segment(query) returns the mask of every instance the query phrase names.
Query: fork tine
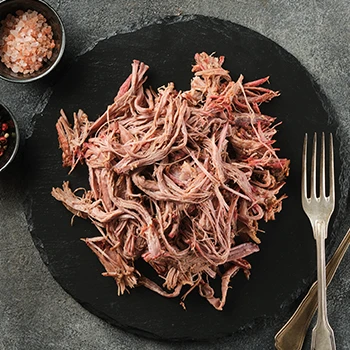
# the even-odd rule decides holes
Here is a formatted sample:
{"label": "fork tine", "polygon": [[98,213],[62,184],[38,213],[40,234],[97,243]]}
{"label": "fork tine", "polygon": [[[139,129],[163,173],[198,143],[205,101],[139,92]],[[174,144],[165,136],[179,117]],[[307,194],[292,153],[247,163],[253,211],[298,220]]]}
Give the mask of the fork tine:
{"label": "fork tine", "polygon": [[301,186],[302,190],[302,200],[304,203],[304,201],[307,197],[307,147],[308,137],[307,132],[304,137],[303,149],[302,156],[302,182]]}
{"label": "fork tine", "polygon": [[321,150],[320,163],[320,198],[322,198],[326,197],[325,180],[325,135],[323,131],[322,134]]}
{"label": "fork tine", "polygon": [[310,196],[311,198],[315,198],[316,196],[316,164],[317,144],[317,135],[318,134],[314,133],[313,142],[312,156],[311,163],[311,172],[310,191]]}
{"label": "fork tine", "polygon": [[335,195],[334,175],[334,160],[333,141],[333,136],[331,132],[330,137],[330,147],[329,160],[329,172],[330,190],[329,194],[330,200],[334,201]]}

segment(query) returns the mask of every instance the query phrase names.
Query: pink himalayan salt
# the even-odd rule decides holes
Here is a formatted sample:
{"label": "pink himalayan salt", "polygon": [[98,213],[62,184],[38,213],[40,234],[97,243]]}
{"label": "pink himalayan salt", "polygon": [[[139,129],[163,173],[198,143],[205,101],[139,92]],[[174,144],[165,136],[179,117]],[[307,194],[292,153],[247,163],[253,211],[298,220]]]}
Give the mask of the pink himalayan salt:
{"label": "pink himalayan salt", "polygon": [[25,12],[18,10],[15,16],[8,14],[6,18],[1,21],[0,36],[0,53],[1,61],[10,69],[14,72],[26,74],[31,73],[40,69],[46,61],[52,57],[52,50],[55,46],[51,27],[46,22],[46,18],[41,14],[36,11],[28,10]]}

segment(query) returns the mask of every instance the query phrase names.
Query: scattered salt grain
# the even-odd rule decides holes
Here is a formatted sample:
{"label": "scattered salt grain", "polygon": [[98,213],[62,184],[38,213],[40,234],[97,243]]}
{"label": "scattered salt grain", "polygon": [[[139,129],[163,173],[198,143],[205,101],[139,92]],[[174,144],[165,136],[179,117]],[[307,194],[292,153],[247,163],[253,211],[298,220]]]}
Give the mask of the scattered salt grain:
{"label": "scattered salt grain", "polygon": [[26,74],[39,70],[43,65],[47,61],[52,57],[52,50],[55,46],[53,38],[52,28],[48,25],[45,17],[36,11],[28,10],[24,12],[20,10],[16,12],[16,16],[8,14],[5,19],[1,21],[0,36],[0,53],[1,61],[10,69],[14,72]]}

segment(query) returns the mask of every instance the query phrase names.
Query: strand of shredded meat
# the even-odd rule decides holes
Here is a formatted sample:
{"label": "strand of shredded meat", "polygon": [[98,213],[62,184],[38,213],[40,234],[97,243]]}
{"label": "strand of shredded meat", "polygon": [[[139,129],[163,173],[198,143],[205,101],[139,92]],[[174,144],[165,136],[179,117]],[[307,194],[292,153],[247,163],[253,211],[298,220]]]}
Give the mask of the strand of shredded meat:
{"label": "strand of shredded meat", "polygon": [[[160,87],[157,92],[144,87],[148,66],[136,60],[132,64],[132,72],[120,89],[113,102],[102,116],[92,122],[82,110],[75,114],[73,127],[62,110],[56,126],[64,166],[74,169],[79,162],[88,166],[90,187],[80,196],[65,182],[62,188],[53,188],[52,195],[76,216],[91,220],[99,234],[94,238],[83,239],[107,270],[103,275],[115,278],[119,295],[136,286],[142,285],[166,297],[177,297],[182,291],[182,301],[194,288],[217,309],[221,311],[225,303],[231,278],[241,269],[248,278],[251,266],[245,257],[259,250],[258,220],[273,220],[281,208],[284,195],[277,197],[289,170],[289,160],[278,158],[273,138],[276,132],[274,118],[261,113],[259,106],[280,94],[261,86],[268,81],[268,77],[244,84],[242,75],[234,82],[222,65],[225,57],[214,57],[203,53],[195,55],[194,75],[189,91],[177,92],[173,83]],[[134,264],[140,258],[149,264],[165,282],[160,286],[136,269]],[[221,277],[221,295],[217,296],[210,284],[211,278]]]}

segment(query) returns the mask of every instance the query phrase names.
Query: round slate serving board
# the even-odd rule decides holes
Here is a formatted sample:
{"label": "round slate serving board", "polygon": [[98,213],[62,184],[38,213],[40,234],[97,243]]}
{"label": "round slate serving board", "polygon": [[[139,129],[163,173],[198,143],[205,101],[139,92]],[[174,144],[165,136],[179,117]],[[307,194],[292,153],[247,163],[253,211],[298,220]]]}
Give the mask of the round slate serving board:
{"label": "round slate serving board", "polygon": [[[311,77],[295,58],[274,42],[251,30],[232,23],[216,19],[197,16],[193,17],[170,18],[132,33],[117,35],[98,43],[94,49],[78,58],[58,80],[53,89],[53,93],[44,111],[37,116],[34,133],[27,143],[28,174],[28,186],[30,197],[29,219],[33,239],[52,275],[65,290],[88,310],[112,324],[133,332],[151,337],[172,340],[207,340],[228,335],[258,320],[276,317],[281,311],[290,311],[287,304],[307,289],[315,271],[315,244],[307,217],[303,213],[300,202],[300,170],[302,141],[305,132],[335,131],[335,126],[329,122],[326,102]],[[61,155],[58,148],[55,124],[61,108],[70,116],[81,107],[93,120],[102,114],[117,92],[119,87],[130,72],[132,59],[142,60],[150,66],[148,84],[157,87],[173,80],[178,90],[189,89],[194,53],[204,51],[226,56],[224,67],[229,69],[235,81],[241,72],[247,81],[270,75],[271,88],[281,91],[281,96],[262,108],[263,112],[277,117],[283,124],[278,127],[277,146],[281,149],[280,156],[291,159],[291,170],[287,185],[282,190],[290,196],[284,203],[284,208],[275,221],[261,226],[267,233],[261,235],[261,251],[248,259],[253,265],[251,278],[248,282],[241,273],[233,279],[224,311],[218,312],[194,291],[186,300],[187,312],[179,304],[179,298],[166,299],[142,287],[132,290],[130,294],[118,297],[114,280],[100,275],[104,270],[95,256],[80,238],[97,236],[97,230],[87,221],[77,218],[70,227],[71,214],[49,195],[52,187],[61,186],[63,181],[70,180],[73,189],[87,184],[87,173],[85,167],[78,167],[71,176],[61,166]]]}

